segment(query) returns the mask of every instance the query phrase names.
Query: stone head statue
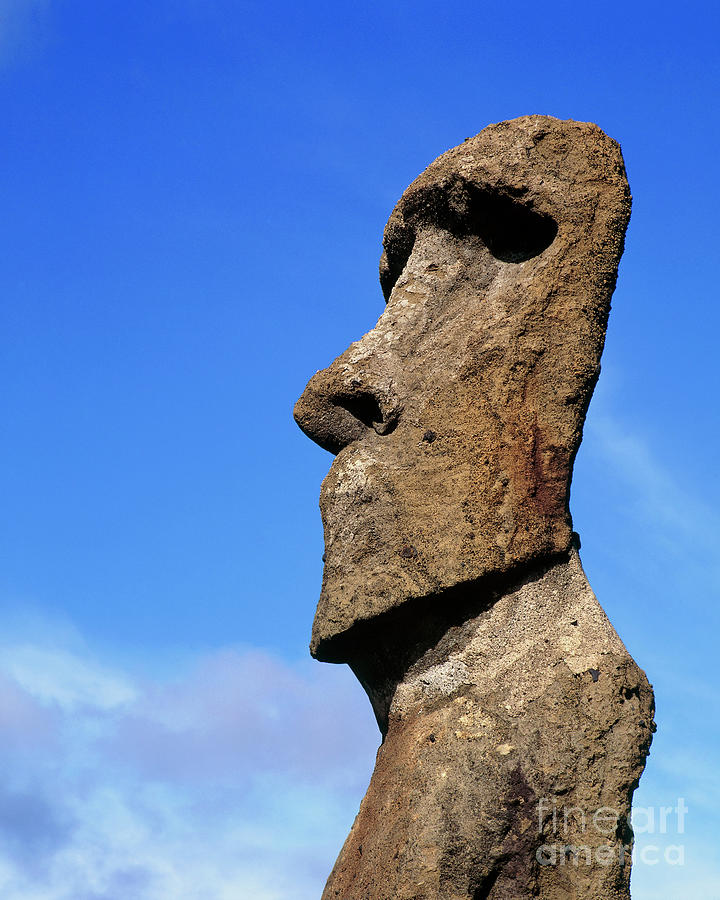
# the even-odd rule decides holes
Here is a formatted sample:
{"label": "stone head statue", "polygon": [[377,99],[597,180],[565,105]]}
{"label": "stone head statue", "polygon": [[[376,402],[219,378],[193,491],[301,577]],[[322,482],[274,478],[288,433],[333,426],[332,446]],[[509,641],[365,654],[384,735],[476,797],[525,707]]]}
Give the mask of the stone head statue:
{"label": "stone head statue", "polygon": [[351,654],[353,629],[413,600],[432,596],[437,604],[450,603],[454,586],[513,575],[530,563],[567,553],[573,535],[568,503],[573,462],[581,439],[584,418],[598,374],[608,314],[631,204],[620,147],[595,125],[540,116],[528,116],[490,126],[434,161],[405,191],[385,226],[379,277],[387,304],[375,327],[310,380],[294,411],[302,431],[336,456],[320,492],[326,551],[323,585],[313,629],[311,650],[320,659],[345,662]]}
{"label": "stone head statue", "polygon": [[[385,229],[379,278],[388,304],[375,327],[311,380],[295,408],[296,420],[308,435],[336,456],[320,493],[327,551],[323,584],[310,650],[321,660],[349,663],[370,698],[382,736],[370,785],[324,890],[323,900],[341,898],[439,900],[630,900],[631,797],[642,772],[654,730],[652,689],[603,612],[585,577],[574,542],[568,503],[573,463],[596,378],[631,201],[620,148],[595,125],[531,115],[492,126],[439,157],[405,190]],[[585,828],[598,811],[614,815],[610,832]],[[565,824],[559,833],[554,811],[559,808]]]}

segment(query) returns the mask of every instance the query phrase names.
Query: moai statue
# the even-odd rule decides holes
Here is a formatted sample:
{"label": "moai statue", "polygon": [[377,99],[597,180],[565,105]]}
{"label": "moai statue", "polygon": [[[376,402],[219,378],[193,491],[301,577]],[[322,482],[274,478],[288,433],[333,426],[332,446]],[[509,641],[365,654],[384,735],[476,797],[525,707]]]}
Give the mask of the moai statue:
{"label": "moai statue", "polygon": [[379,277],[388,305],[374,328],[310,381],[294,412],[304,433],[337,456],[320,490],[326,549],[323,584],[310,647],[316,659],[350,664],[371,699],[383,738],[367,794],[322,895],[325,900],[618,900],[629,897],[632,795],[643,770],[654,727],[652,690],[593,596],[580,563],[568,505],[572,468],[599,365],[631,201],[620,147],[593,124],[530,115],[491,126],[438,158],[407,188],[386,225]]}

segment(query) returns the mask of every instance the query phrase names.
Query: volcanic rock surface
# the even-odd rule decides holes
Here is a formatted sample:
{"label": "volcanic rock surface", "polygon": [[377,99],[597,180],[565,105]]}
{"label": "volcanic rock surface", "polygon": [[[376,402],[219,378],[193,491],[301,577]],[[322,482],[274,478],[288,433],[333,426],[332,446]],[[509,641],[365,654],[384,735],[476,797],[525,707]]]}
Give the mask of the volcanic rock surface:
{"label": "volcanic rock surface", "polygon": [[408,623],[382,621],[374,649],[356,670],[375,703],[385,735],[366,796],[324,892],[322,900],[513,900],[624,900],[629,897],[631,834],[629,824],[631,797],[645,763],[653,732],[653,694],[644,674],[633,661],[593,595],[574,549],[568,559],[527,574],[518,584],[488,596],[473,587],[459,605],[462,609],[440,639],[412,628],[413,656],[400,668],[395,663]]}
{"label": "volcanic rock surface", "polygon": [[379,275],[388,303],[375,328],[312,378],[294,410],[298,425],[319,444],[338,454],[320,491],[326,550],[323,586],[313,629],[312,650],[319,659],[344,660],[347,633],[354,625],[408,601],[481,577],[507,575],[528,562],[569,550],[572,529],[568,506],[569,484],[587,407],[598,375],[610,303],[630,210],[630,196],[620,148],[595,125],[531,116],[491,126],[435,160],[406,190],[387,223]]}
{"label": "volcanic rock surface", "polygon": [[375,328],[312,378],[294,410],[297,423],[314,441],[337,455],[320,490],[326,549],[323,583],[310,648],[320,660],[349,663],[370,697],[383,738],[367,795],[326,887],[322,900],[628,900],[630,869],[630,805],[654,732],[652,690],[597,603],[582,570],[568,506],[572,468],[599,365],[630,208],[630,195],[620,148],[594,124],[530,116],[491,126],[435,160],[405,191],[387,223],[379,274],[387,305]]}

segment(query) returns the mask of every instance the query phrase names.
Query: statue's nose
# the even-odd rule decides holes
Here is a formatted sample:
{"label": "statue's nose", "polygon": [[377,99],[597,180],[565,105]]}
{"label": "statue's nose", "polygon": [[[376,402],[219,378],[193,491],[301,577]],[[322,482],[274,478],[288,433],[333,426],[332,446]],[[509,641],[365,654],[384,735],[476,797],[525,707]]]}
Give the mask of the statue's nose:
{"label": "statue's nose", "polygon": [[316,373],[310,380],[304,392],[295,405],[294,418],[304,433],[323,448],[335,454],[351,443],[373,433],[381,435],[389,434],[396,427],[401,411],[401,407],[395,396],[387,379],[369,372],[361,365],[354,365],[344,360],[345,353],[329,367]]}

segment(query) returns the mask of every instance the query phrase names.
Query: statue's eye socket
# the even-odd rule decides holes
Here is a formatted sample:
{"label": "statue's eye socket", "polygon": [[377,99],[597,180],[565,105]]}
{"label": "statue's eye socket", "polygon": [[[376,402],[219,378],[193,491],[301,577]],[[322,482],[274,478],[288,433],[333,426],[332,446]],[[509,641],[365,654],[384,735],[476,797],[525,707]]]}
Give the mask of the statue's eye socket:
{"label": "statue's eye socket", "polygon": [[520,263],[539,255],[553,243],[558,231],[557,222],[550,216],[502,192],[485,189],[463,182],[458,182],[452,187],[435,185],[412,194],[405,202],[403,211],[405,226],[394,233],[386,246],[381,266],[380,281],[387,301],[412,252],[417,233],[424,227],[432,226],[444,229],[459,237],[474,235],[480,239],[496,259],[508,263]]}
{"label": "statue's eye socket", "polygon": [[467,213],[458,224],[461,231],[465,233],[476,234],[488,248],[494,257],[503,262],[520,263],[538,255],[550,246],[557,235],[558,227],[553,218],[504,195],[475,189],[470,193]]}

